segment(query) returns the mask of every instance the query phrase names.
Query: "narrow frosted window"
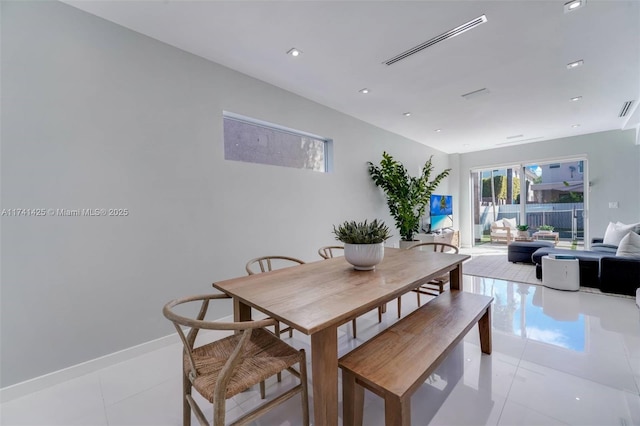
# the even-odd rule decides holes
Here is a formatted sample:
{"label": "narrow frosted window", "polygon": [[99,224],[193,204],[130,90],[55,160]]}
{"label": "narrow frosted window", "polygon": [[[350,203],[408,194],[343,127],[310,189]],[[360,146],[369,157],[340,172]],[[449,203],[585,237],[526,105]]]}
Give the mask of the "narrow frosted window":
{"label": "narrow frosted window", "polygon": [[328,139],[295,130],[226,112],[223,114],[224,130],[225,159],[229,160],[305,169],[321,172],[328,172]]}

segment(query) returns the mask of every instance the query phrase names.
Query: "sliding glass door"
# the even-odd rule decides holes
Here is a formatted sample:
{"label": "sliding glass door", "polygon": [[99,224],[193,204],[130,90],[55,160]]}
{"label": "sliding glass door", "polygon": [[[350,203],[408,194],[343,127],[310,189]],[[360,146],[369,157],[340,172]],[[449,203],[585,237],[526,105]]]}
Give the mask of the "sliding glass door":
{"label": "sliding glass door", "polygon": [[519,164],[502,168],[480,170],[472,172],[472,194],[474,210],[474,235],[475,244],[489,243],[490,223],[505,218],[515,218],[520,224],[520,189],[521,173]]}
{"label": "sliding glass door", "polygon": [[583,244],[585,233],[584,206],[584,187],[585,163],[582,159],[577,161],[553,162],[538,164],[529,164],[524,167],[535,176],[529,190],[529,196],[526,203],[526,221],[532,230],[538,230],[540,226],[553,227],[553,231],[558,233],[560,239],[575,244]]}
{"label": "sliding glass door", "polygon": [[[553,227],[553,232],[557,232],[561,245],[570,246],[583,245],[586,236],[585,203],[585,189],[587,180],[586,159],[577,158],[557,161],[531,162],[500,167],[472,170],[471,175],[474,236],[474,245],[488,243],[491,223],[504,218],[515,218],[518,225],[529,225],[529,234],[532,238],[541,226]],[[544,235],[536,234],[535,238],[544,238]]]}

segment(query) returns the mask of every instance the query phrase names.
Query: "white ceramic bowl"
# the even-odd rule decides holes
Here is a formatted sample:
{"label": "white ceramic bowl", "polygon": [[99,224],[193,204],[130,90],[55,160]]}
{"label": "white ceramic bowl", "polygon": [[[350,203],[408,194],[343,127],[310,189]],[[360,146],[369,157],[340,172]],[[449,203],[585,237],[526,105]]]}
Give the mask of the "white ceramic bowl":
{"label": "white ceramic bowl", "polygon": [[384,243],[374,244],[352,244],[344,243],[344,254],[346,261],[353,265],[355,270],[371,270],[375,269],[375,265],[379,264],[382,260],[384,256]]}

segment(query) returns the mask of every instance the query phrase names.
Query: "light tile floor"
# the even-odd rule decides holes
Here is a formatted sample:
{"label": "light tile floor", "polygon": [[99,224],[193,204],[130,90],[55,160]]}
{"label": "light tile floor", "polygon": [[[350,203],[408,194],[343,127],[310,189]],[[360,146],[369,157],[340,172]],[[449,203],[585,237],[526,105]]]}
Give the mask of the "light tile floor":
{"label": "light tile floor", "polygon": [[[481,355],[477,328],[472,329],[458,347],[416,393],[412,400],[412,425],[640,425],[640,314],[633,300],[583,292],[567,293],[534,285],[514,283],[501,280],[464,276],[464,290],[493,296],[493,355]],[[181,425],[181,407],[180,346],[172,345],[67,382],[2,404],[0,421],[2,425]],[[396,321],[395,304],[390,304],[382,324],[377,324],[377,312],[373,311],[358,319],[358,339],[351,338],[350,326],[340,327],[339,350],[341,356]],[[258,420],[255,425],[298,425],[301,421],[299,398],[294,398]],[[258,389],[253,389],[235,397],[228,404],[227,420],[231,420],[259,402]],[[383,400],[367,392],[365,403],[365,425],[383,425]],[[295,347],[309,349],[309,338],[297,332],[292,339],[284,339]],[[291,386],[295,380],[286,374],[281,384],[272,379],[268,383],[268,395],[281,386]],[[416,307],[415,295],[409,294],[403,299],[404,316]],[[207,403],[199,399],[207,409],[206,414],[210,420],[213,412]]]}

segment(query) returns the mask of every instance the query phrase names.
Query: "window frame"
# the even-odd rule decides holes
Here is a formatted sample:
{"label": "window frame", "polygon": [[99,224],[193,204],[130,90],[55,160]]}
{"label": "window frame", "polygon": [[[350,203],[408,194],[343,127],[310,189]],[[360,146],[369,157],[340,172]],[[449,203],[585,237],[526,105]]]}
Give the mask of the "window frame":
{"label": "window frame", "polygon": [[[329,173],[333,172],[333,139],[325,137],[273,123],[261,120],[224,110],[222,115],[223,117],[223,147],[226,143],[224,132],[224,124],[225,120],[230,120],[253,126],[260,127],[268,130],[275,131],[303,138],[310,138],[319,141],[323,143],[324,170],[316,170],[308,168],[270,164],[270,163],[244,161],[242,160],[228,160],[230,161],[239,161],[254,164],[259,164],[291,168],[302,170],[307,170],[322,173]],[[228,161],[225,152],[224,159]]]}

